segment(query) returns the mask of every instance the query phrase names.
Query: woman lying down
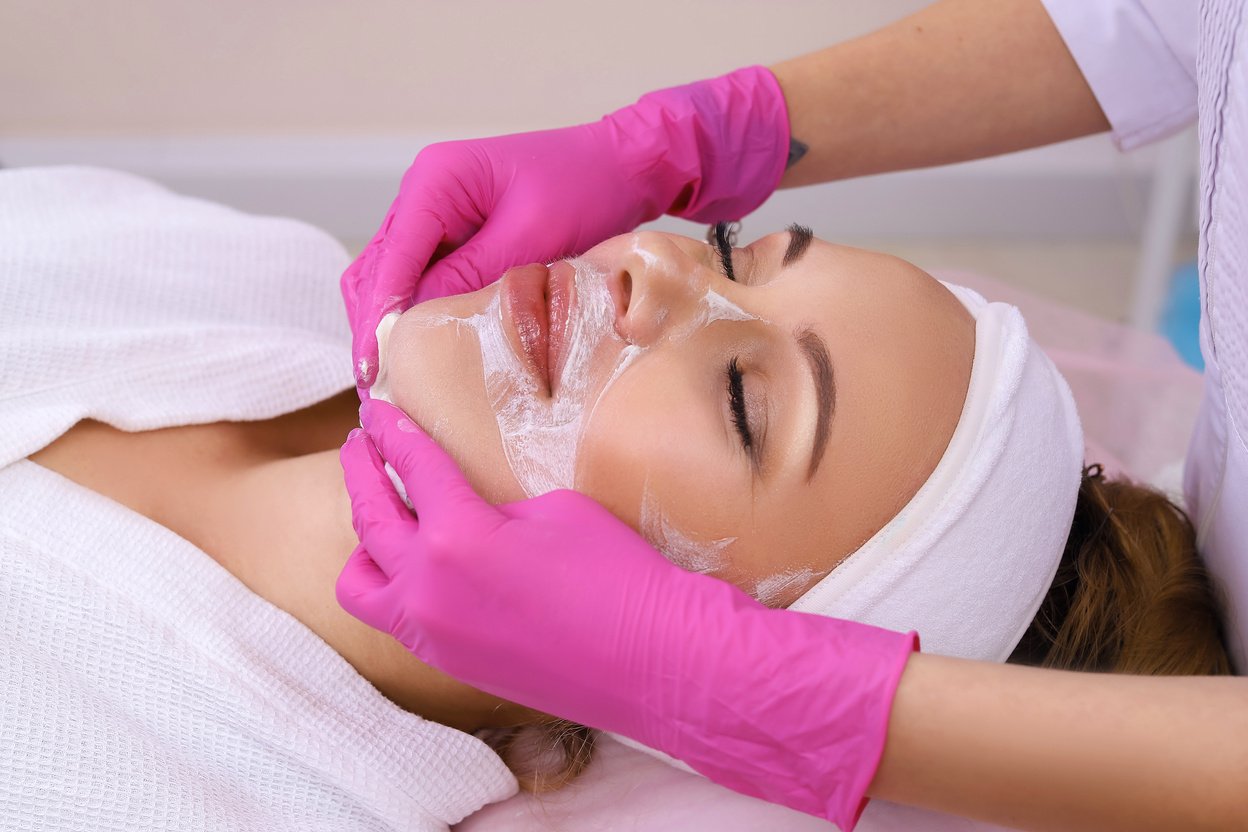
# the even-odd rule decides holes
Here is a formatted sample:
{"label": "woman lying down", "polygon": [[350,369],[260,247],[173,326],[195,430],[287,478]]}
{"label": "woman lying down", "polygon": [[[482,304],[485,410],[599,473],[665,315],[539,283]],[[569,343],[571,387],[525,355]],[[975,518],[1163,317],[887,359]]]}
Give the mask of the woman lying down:
{"label": "woman lying down", "polygon": [[[518,788],[557,788],[590,761],[591,732],[473,690],[422,665],[394,641],[349,617],[335,601],[335,578],[356,543],[337,453],[358,412],[337,279],[348,258],[324,233],[294,221],[254,217],[171,193],[128,175],[88,168],[0,172],[0,424],[0,635],[4,656],[0,799],[22,826],[441,829]],[[1130,674],[1227,673],[1215,601],[1184,514],[1160,495],[1084,468],[1082,437],[1066,384],[1027,336],[1019,314],[885,255],[828,244],[798,226],[734,250],[720,227],[714,244],[656,232],[618,236],[569,261],[515,268],[481,292],[426,303],[384,322],[380,391],[451,451],[481,494],[498,503],[569,486],[595,497],[681,566],[730,581],[765,603],[918,631],[928,652]]]}

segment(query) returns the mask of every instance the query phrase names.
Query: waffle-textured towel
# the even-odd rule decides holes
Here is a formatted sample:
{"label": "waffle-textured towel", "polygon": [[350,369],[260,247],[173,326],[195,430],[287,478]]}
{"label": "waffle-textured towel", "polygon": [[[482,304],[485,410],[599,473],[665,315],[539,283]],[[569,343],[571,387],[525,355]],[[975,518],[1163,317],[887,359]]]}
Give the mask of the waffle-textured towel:
{"label": "waffle-textured towel", "polygon": [[299,222],[250,216],[172,194],[146,181],[113,172],[83,169],[0,171],[0,668],[0,827],[11,829],[104,830],[361,830],[443,830],[483,805],[515,793],[516,781],[494,753],[472,736],[406,713],[389,702],[309,629],[248,590],[200,549],[134,512],[23,459],[87,416],[130,431],[204,422],[266,418],[306,406],[351,386],[350,340],[336,287],[347,255],[329,236]]}

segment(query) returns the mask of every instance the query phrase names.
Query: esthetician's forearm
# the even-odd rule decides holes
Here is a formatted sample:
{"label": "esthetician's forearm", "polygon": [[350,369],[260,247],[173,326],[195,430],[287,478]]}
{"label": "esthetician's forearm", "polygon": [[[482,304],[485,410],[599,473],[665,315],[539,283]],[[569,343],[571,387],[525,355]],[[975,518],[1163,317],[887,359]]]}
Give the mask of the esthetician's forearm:
{"label": "esthetician's forearm", "polygon": [[1048,671],[917,654],[909,661],[895,700],[884,757],[870,791],[872,796],[1028,830],[1240,830],[1248,820],[1248,678],[1152,677]]}
{"label": "esthetician's forearm", "polygon": [[808,146],[807,154],[784,174],[782,188],[890,171],[951,163],[1038,146],[1107,130],[1110,125],[1040,0],[944,0],[871,34],[773,66],[788,104],[792,138]]}

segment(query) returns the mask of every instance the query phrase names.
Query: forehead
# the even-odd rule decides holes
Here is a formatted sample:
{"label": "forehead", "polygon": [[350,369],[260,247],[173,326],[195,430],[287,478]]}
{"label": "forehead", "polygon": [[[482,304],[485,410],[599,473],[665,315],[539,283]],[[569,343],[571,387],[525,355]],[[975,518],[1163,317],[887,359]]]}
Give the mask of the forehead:
{"label": "forehead", "polygon": [[791,328],[811,327],[827,343],[835,368],[839,388],[849,389],[859,384],[909,390],[911,401],[924,392],[944,401],[950,390],[924,381],[929,374],[937,380],[968,374],[974,350],[974,319],[958,299],[934,277],[908,262],[886,254],[814,240],[803,258],[785,267],[777,266],[789,235],[777,234],[758,242],[759,280],[747,293],[752,310],[771,322]]}
{"label": "forehead", "polygon": [[[882,316],[906,312],[929,326],[938,327],[950,310],[932,300],[945,295],[961,309],[960,305],[937,280],[915,265],[891,255],[815,239],[800,259],[786,266],[775,266],[787,245],[787,233],[766,237],[758,256],[771,277],[762,281],[762,287],[786,293],[802,293],[823,304],[850,304],[856,312]],[[811,310],[827,313],[832,309]]]}

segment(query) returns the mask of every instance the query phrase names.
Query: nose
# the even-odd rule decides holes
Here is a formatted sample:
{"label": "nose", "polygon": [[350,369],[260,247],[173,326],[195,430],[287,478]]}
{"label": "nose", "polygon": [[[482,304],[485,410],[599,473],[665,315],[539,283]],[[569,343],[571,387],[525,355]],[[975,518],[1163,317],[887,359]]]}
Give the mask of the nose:
{"label": "nose", "polygon": [[612,280],[616,306],[615,329],[624,340],[640,346],[649,346],[661,340],[668,334],[688,328],[699,313],[703,298],[717,276],[709,264],[709,252],[702,243],[653,232],[638,232],[632,236],[619,258]]}

